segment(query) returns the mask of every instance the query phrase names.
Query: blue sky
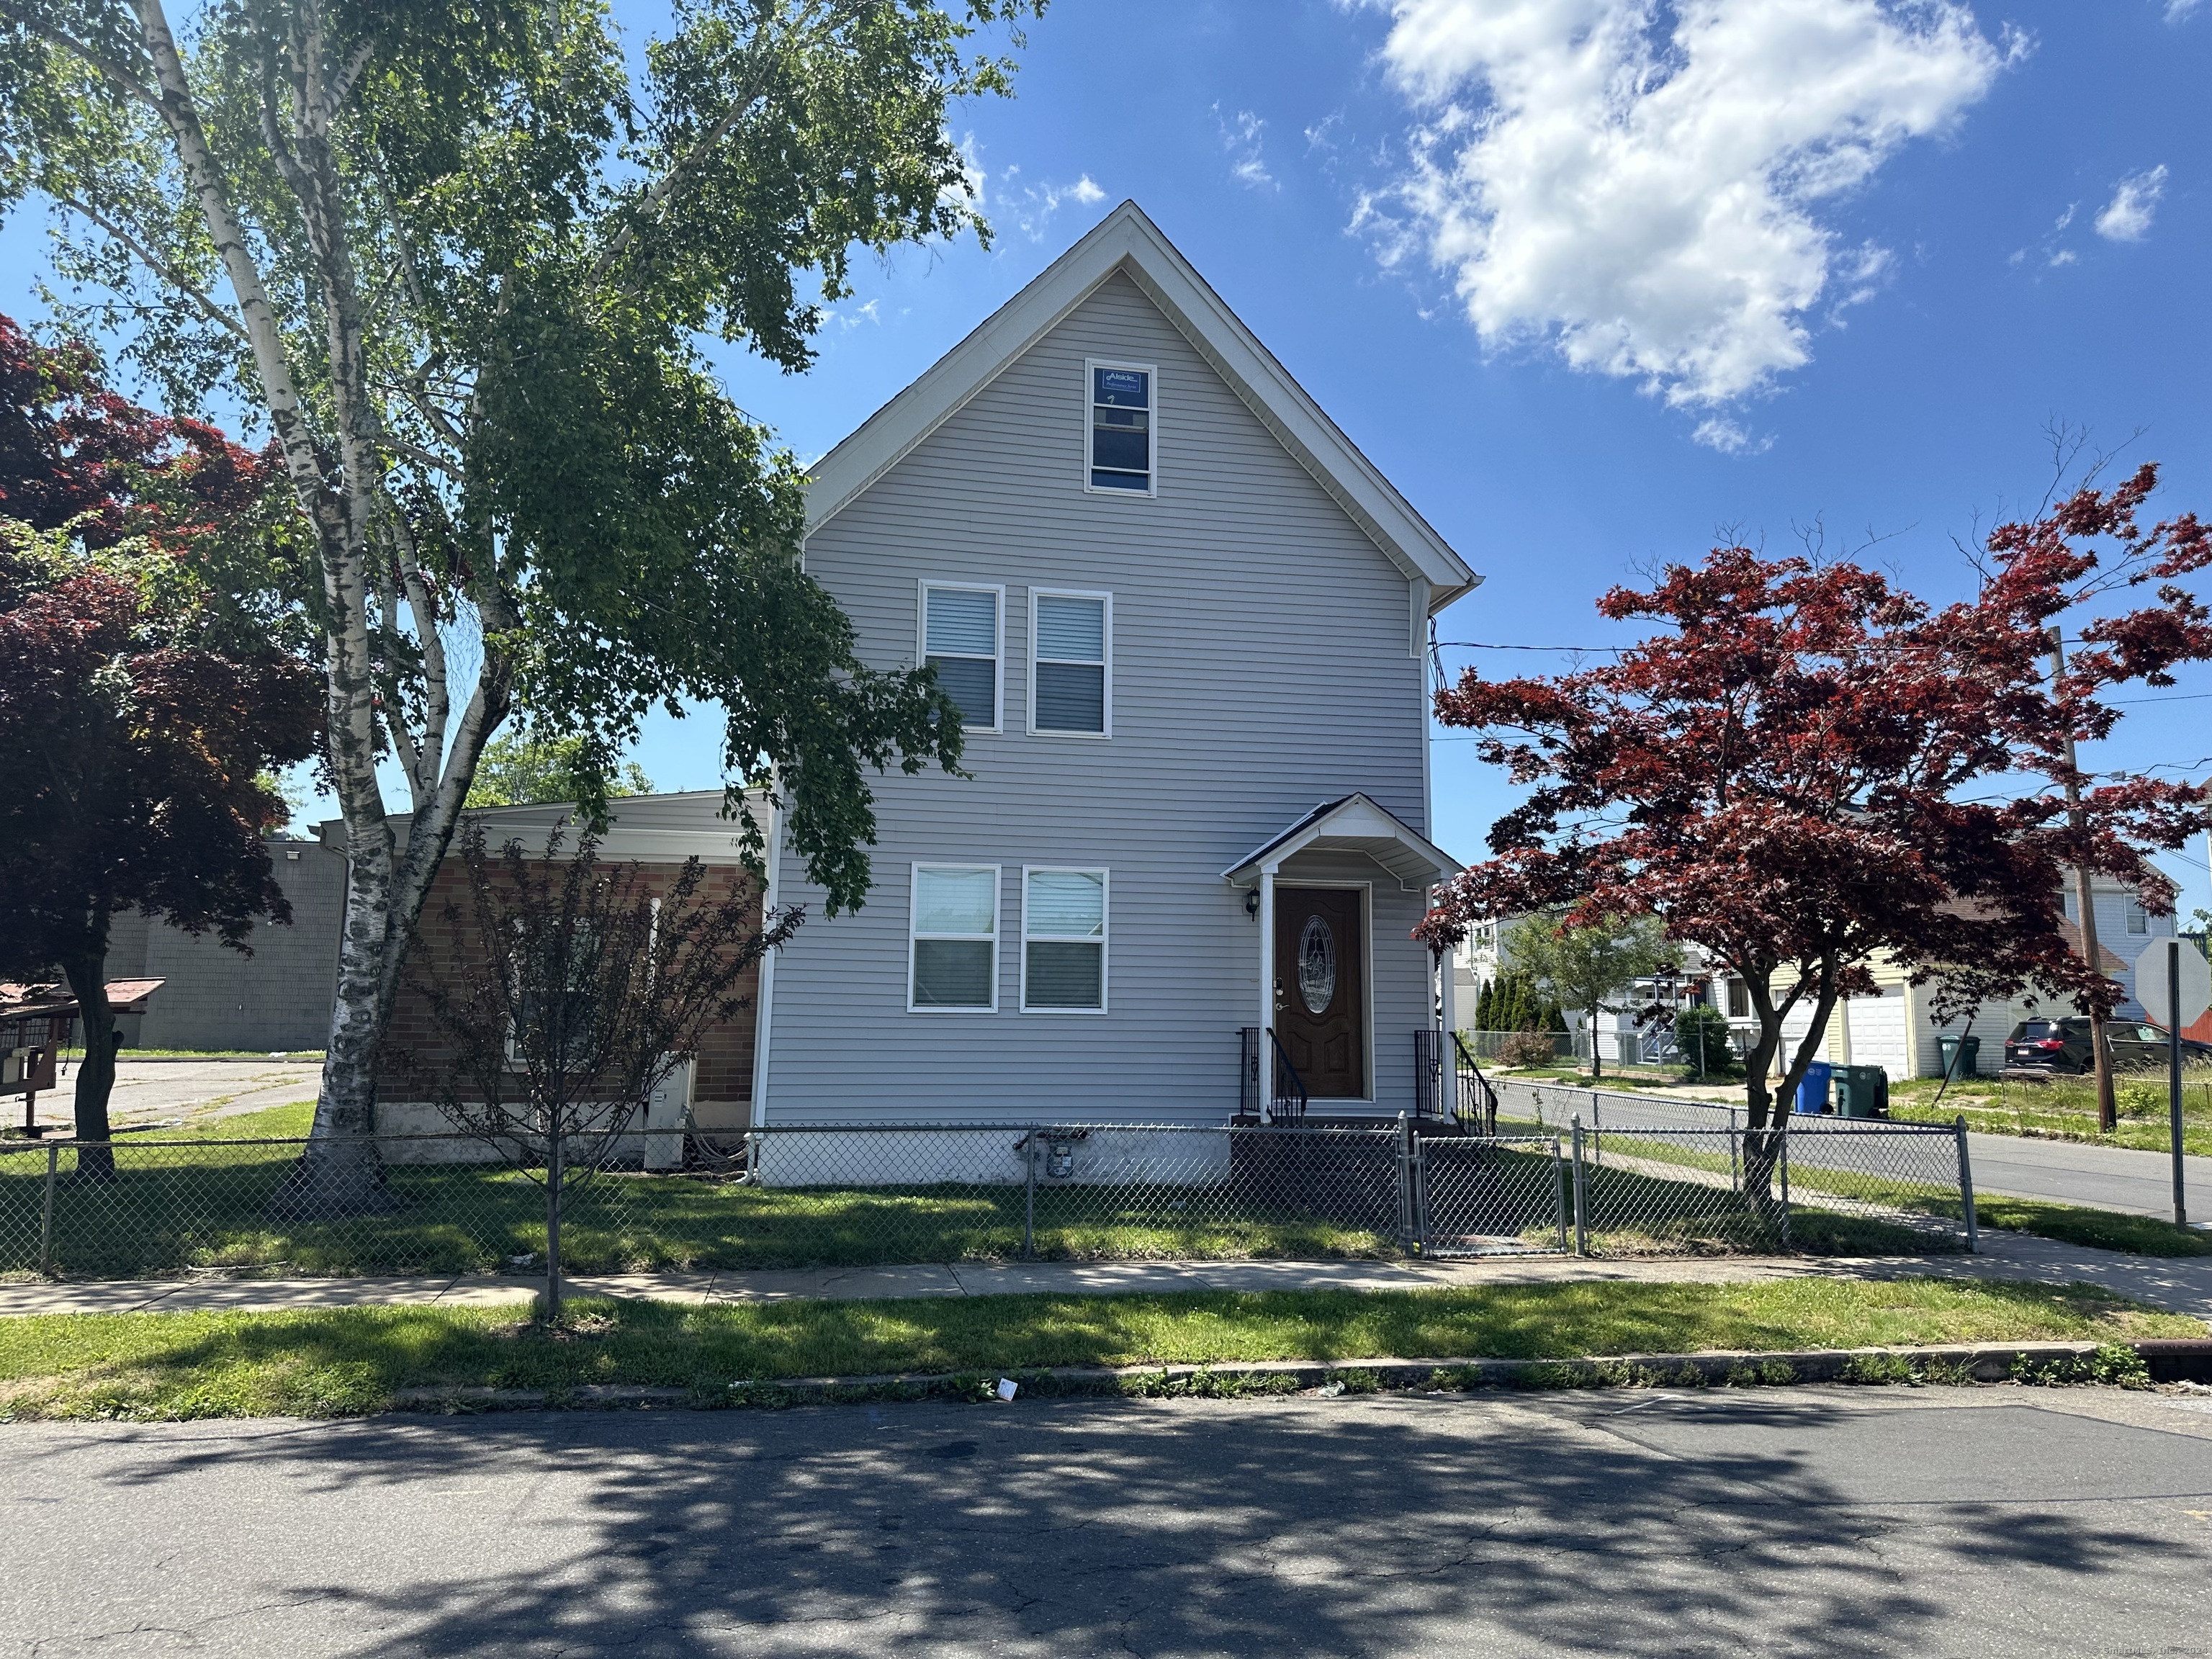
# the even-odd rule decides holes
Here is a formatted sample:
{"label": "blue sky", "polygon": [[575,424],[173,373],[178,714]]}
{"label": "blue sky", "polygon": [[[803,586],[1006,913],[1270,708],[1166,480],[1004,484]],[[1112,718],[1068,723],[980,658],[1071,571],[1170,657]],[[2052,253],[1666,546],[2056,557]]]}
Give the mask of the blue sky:
{"label": "blue sky", "polygon": [[[909,381],[1122,198],[1135,198],[1354,440],[1488,580],[1443,620],[1443,639],[1547,646],[1620,642],[1590,610],[1595,595],[1652,561],[1694,556],[1723,533],[1783,550],[1817,523],[1833,552],[1883,538],[1869,555],[1930,599],[1965,595],[1971,578],[1952,541],[2039,497],[2050,479],[2049,424],[2086,428],[2096,445],[2166,464],[2166,507],[2212,511],[2212,0],[2049,0],[2008,7],[1842,0],[1062,0],[1030,29],[1015,97],[957,113],[998,240],[865,261],[809,374],[787,378],[734,351],[717,360],[733,394],[805,458],[820,454]],[[2107,769],[2212,765],[2212,673],[2194,671],[2177,690],[2138,706],[2090,763]],[[1436,736],[1438,839],[1469,858],[1509,794],[1455,734]],[[663,788],[715,784],[715,730],[698,720],[654,725],[639,757]],[[29,217],[0,252],[0,304],[31,314]],[[2203,843],[2167,865],[2185,883],[2184,908],[2209,902]],[[617,0],[625,26],[643,32],[665,13],[653,0]],[[1497,668],[1564,665],[1563,658],[1483,652]]]}
{"label": "blue sky", "polygon": [[[2066,0],[1956,15],[1965,35],[1909,51],[1867,35],[1884,14],[1858,0],[1758,0],[1834,45],[1827,58],[1756,40],[1657,39],[1677,81],[1711,63],[1717,91],[1635,112],[1625,149],[1514,156],[1512,92],[1533,126],[1579,94],[1578,71],[1547,66],[1544,27],[1601,26],[1626,9],[1609,0],[1443,0],[1388,9],[1297,0],[1063,2],[1030,28],[1016,99],[963,112],[996,246],[910,252],[866,269],[803,379],[726,359],[732,390],[807,457],[832,446],[1125,196],[1137,200],[1371,458],[1487,579],[1443,620],[1443,639],[1541,645],[1608,644],[1625,637],[1592,613],[1594,596],[1652,560],[1694,556],[1724,531],[1780,550],[1817,523],[1834,551],[1885,538],[1868,556],[1931,599],[1965,596],[1971,576],[1952,541],[2040,496],[2050,477],[2049,424],[2085,427],[2099,446],[2166,463],[2169,507],[2212,510],[2212,3],[2178,9],[2156,0]],[[1651,175],[1654,191],[1724,191],[1812,168],[1808,155],[1847,177],[1769,191],[1768,216],[1802,222],[1796,245],[1698,244],[1618,203],[1595,224],[1547,191],[1589,193],[1573,167]],[[2197,672],[2129,717],[2091,763],[2110,769],[2198,763],[2212,755],[2212,673]],[[1455,734],[1435,736],[1439,839],[1471,858],[1509,794]],[[1419,137],[1451,103],[1494,111],[1492,155],[1468,167]],[[1480,281],[1494,325],[1486,338],[1438,242],[1494,210]],[[664,783],[710,781],[711,747],[680,728],[653,733],[643,759]],[[1826,258],[1813,302],[1747,317],[1732,293],[1805,281],[1805,228]],[[1413,75],[1476,57],[1485,67],[1436,96],[1393,63],[1394,33]],[[1635,277],[1655,263],[1691,270],[1677,294],[1640,310]],[[1618,284],[1548,275],[1528,245],[1624,275]],[[1632,362],[1568,356],[1572,330],[1632,343]],[[2166,864],[2185,884],[2184,908],[2208,903],[2203,845]],[[1705,143],[1699,131],[1737,118],[1778,130]],[[1774,363],[1776,319],[1801,335],[1796,367]],[[1531,670],[1564,659],[1518,651],[1480,655]]]}

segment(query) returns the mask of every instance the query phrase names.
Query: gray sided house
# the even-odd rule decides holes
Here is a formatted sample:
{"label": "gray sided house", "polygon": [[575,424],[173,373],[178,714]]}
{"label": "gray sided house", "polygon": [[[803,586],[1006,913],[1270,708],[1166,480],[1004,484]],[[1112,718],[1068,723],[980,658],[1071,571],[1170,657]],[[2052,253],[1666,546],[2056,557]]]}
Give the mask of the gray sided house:
{"label": "gray sided house", "polygon": [[124,1015],[117,1022],[127,1048],[319,1050],[329,1032],[346,884],[344,856],[318,842],[270,836],[268,845],[273,873],[291,908],[290,924],[258,923],[249,933],[250,956],[223,946],[212,933],[193,935],[133,911],[117,914],[111,925],[107,970],[110,977],[163,980],[143,1013]]}
{"label": "gray sided house", "polygon": [[[884,669],[930,661],[968,715],[967,777],[890,775],[879,784],[874,891],[860,912],[828,919],[798,857],[778,847],[771,897],[811,913],[762,986],[751,1111],[765,1125],[899,1121],[1222,1122],[1277,1088],[1310,1096],[1310,1116],[1392,1115],[1415,1106],[1417,1033],[1435,1029],[1439,991],[1430,952],[1408,936],[1451,861],[1431,844],[1425,721],[1428,619],[1480,579],[1347,440],[1133,203],[1124,204],[814,469],[805,563],[854,621],[862,659]],[[1261,1074],[1248,1054],[1282,1056]]]}

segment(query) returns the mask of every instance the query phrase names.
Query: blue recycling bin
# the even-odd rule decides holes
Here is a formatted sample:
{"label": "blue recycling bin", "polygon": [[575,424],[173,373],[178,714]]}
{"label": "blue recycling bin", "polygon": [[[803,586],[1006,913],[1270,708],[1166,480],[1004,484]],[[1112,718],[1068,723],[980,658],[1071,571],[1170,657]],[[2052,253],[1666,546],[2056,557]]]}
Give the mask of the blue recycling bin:
{"label": "blue recycling bin", "polygon": [[1810,1063],[1798,1090],[1795,1107],[1796,1113],[1802,1115],[1821,1115],[1828,1110],[1832,1069],[1830,1062],[1816,1060]]}

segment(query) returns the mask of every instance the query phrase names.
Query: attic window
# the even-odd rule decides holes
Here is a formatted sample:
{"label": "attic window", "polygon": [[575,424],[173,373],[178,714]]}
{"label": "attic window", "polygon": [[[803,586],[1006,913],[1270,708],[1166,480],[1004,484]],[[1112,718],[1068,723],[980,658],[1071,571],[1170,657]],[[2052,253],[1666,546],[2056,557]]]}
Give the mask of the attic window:
{"label": "attic window", "polygon": [[1154,372],[1151,368],[1093,362],[1089,363],[1089,488],[1151,495],[1154,488]]}

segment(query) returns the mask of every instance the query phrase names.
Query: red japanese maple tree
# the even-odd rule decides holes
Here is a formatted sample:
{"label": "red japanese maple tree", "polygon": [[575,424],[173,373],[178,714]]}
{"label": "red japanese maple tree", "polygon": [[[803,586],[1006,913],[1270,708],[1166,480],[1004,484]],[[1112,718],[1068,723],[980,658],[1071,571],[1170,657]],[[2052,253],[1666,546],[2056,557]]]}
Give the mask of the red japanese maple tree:
{"label": "red japanese maple tree", "polygon": [[[283,810],[259,781],[264,772],[313,754],[320,726],[319,677],[274,644],[210,577],[264,531],[258,514],[276,475],[210,428],[182,427],[132,405],[100,385],[88,354],[40,349],[0,318],[0,754],[8,757],[9,782],[0,792],[0,975],[36,979],[59,968],[82,1006],[86,1050],[75,1094],[77,1138],[104,1141],[113,1073],[112,1022],[103,990],[111,916],[133,908],[242,949],[255,919],[289,920],[262,836]],[[79,1156],[79,1173],[92,1179],[112,1174],[111,1157],[89,1148]]]}
{"label": "red japanese maple tree", "polygon": [[[1570,921],[1649,914],[1744,981],[1759,1030],[1748,1061],[1750,1128],[1764,1131],[1818,1054],[1838,1000],[1875,990],[1869,963],[1885,952],[1936,992],[1941,1018],[2031,986],[2106,1018],[2120,990],[2073,950],[2062,933],[2058,892],[2066,870],[2101,872],[2139,887],[2149,908],[2169,909],[2173,889],[2144,850],[2175,847],[2207,821],[2208,787],[2134,777],[2100,785],[2075,765],[2073,743],[2109,736],[2119,715],[2101,694],[2130,680],[2165,686],[2176,663],[2212,659],[2212,615],[2174,580],[2212,565],[2212,538],[2192,515],[2142,527],[2136,517],[2158,475],[2147,465],[2113,490],[2084,488],[2031,520],[2002,525],[1988,538],[1979,593],[1937,610],[1858,565],[1719,547],[1696,566],[1668,566],[1648,590],[1615,589],[1598,601],[1601,614],[1668,628],[1607,665],[1555,677],[1484,681],[1472,670],[1436,698],[1442,722],[1480,732],[1476,752],[1532,791],[1491,829],[1492,854],[1442,888],[1420,931],[1434,943],[1456,939],[1469,921],[1567,905]],[[1803,1008],[1810,1024],[1778,1069],[1785,1019]],[[2110,596],[2157,583],[2150,602],[2106,615]],[[2065,624],[2081,645],[2054,670],[2054,629]]]}

